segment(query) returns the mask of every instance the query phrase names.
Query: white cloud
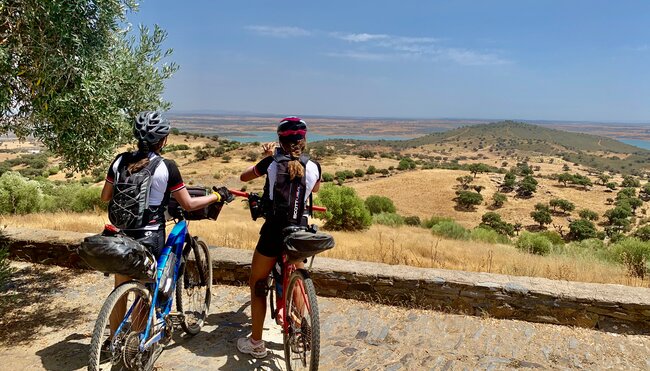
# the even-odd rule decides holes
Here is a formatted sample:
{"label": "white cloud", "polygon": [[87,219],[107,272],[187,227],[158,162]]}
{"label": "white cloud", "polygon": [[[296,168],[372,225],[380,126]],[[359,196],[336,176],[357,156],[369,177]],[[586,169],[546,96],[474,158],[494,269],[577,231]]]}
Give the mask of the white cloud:
{"label": "white cloud", "polygon": [[342,52],[335,52],[325,53],[323,54],[330,57],[351,59],[360,60],[364,60],[381,61],[389,59],[392,57],[391,55],[378,53],[374,53],[355,51],[344,51]]}
{"label": "white cloud", "polygon": [[374,40],[385,39],[389,37],[388,35],[380,34],[375,34],[361,33],[359,34],[334,34],[341,39],[352,42],[366,42]]}
{"label": "white cloud", "polygon": [[251,26],[248,26],[245,28],[256,33],[263,36],[276,37],[282,38],[299,37],[309,36],[312,34],[307,30],[296,27],[282,27],[264,26],[255,25]]}
{"label": "white cloud", "polygon": [[650,45],[646,44],[642,45],[640,45],[633,48],[631,49],[634,51],[639,52],[643,52],[650,51]]}
{"label": "white cloud", "polygon": [[471,50],[452,48],[442,49],[441,54],[458,63],[464,65],[500,65],[513,63],[510,61],[491,53],[483,53]]}

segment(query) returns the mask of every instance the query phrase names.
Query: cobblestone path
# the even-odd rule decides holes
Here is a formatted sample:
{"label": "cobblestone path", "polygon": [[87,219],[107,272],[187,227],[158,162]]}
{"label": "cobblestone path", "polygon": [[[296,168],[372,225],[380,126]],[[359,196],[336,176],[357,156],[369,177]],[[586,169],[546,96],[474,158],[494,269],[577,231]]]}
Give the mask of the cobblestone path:
{"label": "cobblestone path", "polygon": [[[621,335],[578,328],[448,314],[438,312],[385,306],[330,298],[319,298],[322,332],[321,370],[452,370],[551,369],[650,369],[650,336]],[[18,270],[9,292],[15,294],[0,316],[0,370],[73,370],[85,368],[90,334],[98,310],[111,288],[112,281],[99,274],[68,270],[56,267],[13,263]],[[241,287],[215,286],[210,314],[202,333],[190,338],[177,332],[156,363],[159,370],[207,370],[284,369],[283,350],[279,328],[269,320],[266,324],[265,338],[272,353],[265,360],[254,360],[236,351],[235,340],[250,333],[249,319],[248,290]]]}

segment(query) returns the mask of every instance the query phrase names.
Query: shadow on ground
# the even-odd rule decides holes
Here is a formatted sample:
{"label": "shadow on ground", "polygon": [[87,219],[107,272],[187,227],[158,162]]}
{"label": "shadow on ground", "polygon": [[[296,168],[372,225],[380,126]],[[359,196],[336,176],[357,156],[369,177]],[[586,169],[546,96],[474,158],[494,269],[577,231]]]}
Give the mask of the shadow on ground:
{"label": "shadow on ground", "polygon": [[61,341],[35,352],[41,359],[42,365],[46,370],[67,371],[75,370],[86,367],[88,363],[89,349],[89,336],[75,333],[70,335]]}
{"label": "shadow on ground", "polygon": [[66,328],[76,323],[84,321],[85,310],[81,308],[61,308],[52,304],[51,297],[64,291],[69,281],[78,275],[78,271],[67,269],[63,270],[46,266],[31,265],[17,270],[13,273],[9,282],[0,293],[0,328],[6,329],[0,332],[0,345],[10,345],[14,346],[31,342],[39,336],[39,331],[45,330],[51,332]]}
{"label": "shadow on ground", "polygon": [[251,304],[248,302],[235,311],[224,312],[210,314],[205,322],[217,327],[209,332],[204,328],[200,333],[193,337],[177,333],[174,337],[174,341],[166,350],[181,346],[198,356],[206,358],[206,363],[211,362],[210,358],[225,358],[225,363],[218,369],[225,370],[261,369],[268,370],[281,370],[285,360],[276,354],[283,351],[283,344],[267,341],[266,344],[267,348],[275,353],[270,352],[265,359],[256,359],[248,355],[239,353],[236,347],[237,338],[248,336],[251,332],[250,319],[244,310]]}

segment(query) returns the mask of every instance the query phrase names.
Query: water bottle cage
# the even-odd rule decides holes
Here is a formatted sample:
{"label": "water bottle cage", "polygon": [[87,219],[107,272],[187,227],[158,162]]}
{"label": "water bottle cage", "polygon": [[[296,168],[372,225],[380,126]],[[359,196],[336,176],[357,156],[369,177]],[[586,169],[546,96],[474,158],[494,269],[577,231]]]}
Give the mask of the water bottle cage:
{"label": "water bottle cage", "polygon": [[254,220],[261,217],[265,217],[265,207],[263,198],[256,193],[250,193],[248,197],[249,211],[250,209],[251,217]]}

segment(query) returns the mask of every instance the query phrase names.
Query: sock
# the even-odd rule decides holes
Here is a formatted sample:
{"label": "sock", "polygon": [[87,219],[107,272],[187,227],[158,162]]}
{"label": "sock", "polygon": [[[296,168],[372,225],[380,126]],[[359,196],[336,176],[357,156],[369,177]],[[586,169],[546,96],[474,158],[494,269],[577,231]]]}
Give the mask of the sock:
{"label": "sock", "polygon": [[254,346],[258,346],[262,344],[263,342],[263,340],[259,339],[261,340],[255,340],[252,338],[250,338],[251,344]]}

